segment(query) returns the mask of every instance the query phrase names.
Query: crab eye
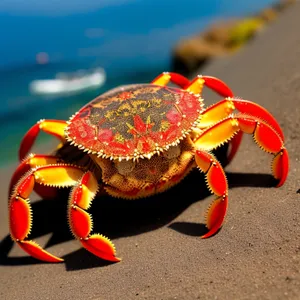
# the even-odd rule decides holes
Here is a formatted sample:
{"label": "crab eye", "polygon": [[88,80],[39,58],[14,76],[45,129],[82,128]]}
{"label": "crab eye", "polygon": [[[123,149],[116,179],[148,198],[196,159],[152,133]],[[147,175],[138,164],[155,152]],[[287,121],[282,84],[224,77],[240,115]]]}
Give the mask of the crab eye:
{"label": "crab eye", "polygon": [[181,150],[180,146],[178,145],[174,146],[171,146],[167,151],[163,152],[163,156],[167,158],[168,159],[172,159],[177,157],[180,156]]}
{"label": "crab eye", "polygon": [[123,160],[121,161],[117,161],[116,160],[115,165],[118,171],[121,175],[126,175],[130,173],[135,167],[135,162],[132,160]]}

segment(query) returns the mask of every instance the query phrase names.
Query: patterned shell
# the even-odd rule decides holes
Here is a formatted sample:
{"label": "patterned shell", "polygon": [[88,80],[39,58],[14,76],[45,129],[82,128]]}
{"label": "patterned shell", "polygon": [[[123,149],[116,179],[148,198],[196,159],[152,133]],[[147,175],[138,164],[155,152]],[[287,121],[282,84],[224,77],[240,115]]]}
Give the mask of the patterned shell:
{"label": "patterned shell", "polygon": [[199,96],[178,88],[160,86],[152,84],[140,84],[124,86],[111,90],[105,93],[93,100],[77,112],[69,121],[66,131],[66,136],[67,140],[84,150],[102,157],[123,160],[121,159],[149,158],[156,153],[161,152],[169,148],[169,146],[178,144],[182,138],[188,134],[198,124],[203,105],[202,100]]}

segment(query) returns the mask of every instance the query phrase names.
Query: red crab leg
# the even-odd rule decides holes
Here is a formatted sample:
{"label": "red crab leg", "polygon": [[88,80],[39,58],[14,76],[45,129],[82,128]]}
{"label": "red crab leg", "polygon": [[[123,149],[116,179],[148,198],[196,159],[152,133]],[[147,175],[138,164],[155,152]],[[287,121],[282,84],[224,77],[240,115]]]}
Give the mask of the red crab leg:
{"label": "red crab leg", "polygon": [[[186,90],[191,92],[195,94],[201,94],[203,89],[204,85],[216,92],[220,95],[224,97],[233,97],[233,93],[229,87],[225,83],[219,79],[214,77],[198,75],[190,84],[186,89]],[[217,122],[223,118],[228,116],[231,112],[232,107],[228,104],[225,108],[221,107],[217,107],[212,114],[206,115],[207,109],[203,114],[201,120],[200,127],[206,127],[210,126],[214,123]],[[242,139],[242,132],[238,133],[230,142],[231,146],[230,151],[228,155],[227,162],[228,164],[232,160],[236,153],[238,149]],[[206,118],[206,123],[204,122]],[[218,103],[215,105],[218,106]]]}
{"label": "red crab leg", "polygon": [[208,151],[215,149],[219,146],[231,140],[234,136],[236,134],[241,131],[245,133],[252,134],[255,141],[264,151],[273,154],[272,171],[273,175],[278,181],[277,187],[283,185],[287,177],[289,166],[289,160],[287,151],[284,146],[281,136],[266,122],[255,117],[241,114],[242,115],[230,116],[217,123],[203,132],[195,143],[197,149],[200,149]]}
{"label": "red crab leg", "polygon": [[65,141],[64,136],[64,130],[67,125],[68,124],[64,121],[58,120],[40,120],[40,121],[28,130],[28,131],[22,139],[19,151],[19,160],[23,160],[29,152],[35,141],[38,135],[41,130],[46,133],[47,133],[56,137],[61,141],[63,142]]}
{"label": "red crab leg", "polygon": [[[49,262],[59,262],[63,260],[51,254],[45,250],[35,242],[31,240],[26,240],[31,230],[32,220],[31,207],[28,198],[34,187],[35,183],[57,187],[66,187],[75,186],[71,195],[72,207],[78,205],[75,210],[69,213],[70,219],[70,226],[75,236],[80,238],[82,233],[88,230],[86,226],[91,226],[91,220],[86,212],[81,215],[82,207],[87,209],[97,190],[97,182],[88,172],[87,175],[83,175],[83,171],[78,167],[65,164],[43,166],[33,169],[23,176],[16,185],[9,201],[9,207],[10,231],[12,239],[17,242],[20,247],[29,254],[37,259]],[[112,243],[105,237],[98,235],[93,235],[89,237],[84,236],[84,241],[81,241],[88,250],[97,255],[105,259],[113,256],[115,252],[113,251],[114,247]],[[81,185],[77,185],[80,179]]]}
{"label": "red crab leg", "polygon": [[[284,139],[283,132],[273,115],[261,106],[251,101],[241,99],[237,98],[227,98],[207,108],[202,114],[201,121],[199,127],[203,129],[209,127],[223,119],[227,117],[235,110],[257,117],[265,121],[275,129],[280,136],[283,141]],[[228,163],[232,160],[237,151],[242,138],[242,132],[239,132],[231,141],[231,150],[228,156]]]}
{"label": "red crab leg", "polygon": [[[37,167],[38,166],[42,166],[47,165],[56,164],[59,162],[57,157],[49,155],[40,155],[30,154],[27,158],[22,161],[17,168],[12,176],[10,183],[9,192],[9,196],[12,192],[14,187],[21,178],[30,170]],[[34,186],[34,188],[35,192],[41,196],[43,198],[51,198],[55,197],[57,193],[55,188],[38,184]]]}
{"label": "red crab leg", "polygon": [[70,195],[69,208],[68,207],[69,217],[69,222],[70,228],[74,235],[81,243],[86,249],[95,255],[103,259],[115,262],[121,261],[117,256],[116,258],[115,248],[112,242],[106,237],[100,234],[94,234],[90,235],[92,228],[92,218],[90,214],[85,211],[90,207],[90,206],[98,190],[98,184],[95,178],[91,172],[86,172],[82,177],[77,185],[73,189]]}
{"label": "red crab leg", "polygon": [[164,72],[153,80],[151,83],[154,84],[164,86],[166,86],[170,81],[179,86],[182,88],[186,88],[190,83],[190,81],[185,77],[184,76],[177,73],[169,72]]}
{"label": "red crab leg", "polygon": [[206,180],[209,190],[217,196],[210,206],[207,212],[206,221],[206,225],[209,230],[202,238],[207,238],[211,236],[217,232],[220,228],[225,218],[226,213],[228,205],[228,186],[227,181],[224,170],[221,165],[213,155],[205,151],[197,150],[195,157],[196,163],[200,170],[205,173]]}
{"label": "red crab leg", "polygon": [[33,169],[26,173],[17,183],[9,200],[9,210],[10,232],[12,238],[26,252],[37,259],[49,262],[60,262],[62,259],[51,254],[35,242],[31,240],[26,240],[30,232],[32,225],[32,214],[29,200],[29,196],[33,190],[35,183],[37,183],[59,187],[65,187],[74,185],[82,175],[82,171],[77,167],[66,165],[58,165],[44,166]]}
{"label": "red crab leg", "polygon": [[196,78],[191,81],[190,85],[185,88],[186,90],[195,94],[201,94],[204,86],[206,86],[214,91],[223,97],[233,97],[233,93],[229,87],[221,80],[217,78],[209,76],[198,75]]}
{"label": "red crab leg", "polygon": [[263,107],[258,104],[251,101],[245,100],[238,98],[226,98],[215,104],[207,108],[202,114],[200,125],[201,128],[205,128],[210,126],[229,116],[234,110],[238,110],[239,112],[254,116],[265,121],[275,129],[280,136],[283,141],[284,139],[283,132],[273,115],[269,112]]}

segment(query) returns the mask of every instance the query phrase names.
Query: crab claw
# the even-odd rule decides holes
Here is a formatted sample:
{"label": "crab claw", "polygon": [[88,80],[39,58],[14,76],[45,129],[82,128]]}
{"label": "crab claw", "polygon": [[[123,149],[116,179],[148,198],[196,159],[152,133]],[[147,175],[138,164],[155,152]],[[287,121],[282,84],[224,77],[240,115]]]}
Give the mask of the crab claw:
{"label": "crab claw", "polygon": [[205,151],[197,150],[195,158],[196,163],[200,170],[204,172],[208,188],[211,192],[215,194],[218,198],[213,201],[209,208],[207,212],[206,219],[206,225],[209,230],[207,233],[202,236],[202,238],[207,238],[215,234],[221,227],[225,218],[226,213],[228,205],[228,186],[227,181],[224,170],[221,165],[213,155]]}

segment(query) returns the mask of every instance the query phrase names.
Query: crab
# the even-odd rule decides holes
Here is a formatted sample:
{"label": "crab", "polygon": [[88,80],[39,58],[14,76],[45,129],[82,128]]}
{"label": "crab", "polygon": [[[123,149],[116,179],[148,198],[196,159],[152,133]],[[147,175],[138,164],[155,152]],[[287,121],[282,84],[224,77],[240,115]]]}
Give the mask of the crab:
{"label": "crab", "polygon": [[[88,212],[93,200],[101,197],[99,190],[112,196],[127,199],[136,199],[164,192],[181,181],[192,169],[197,168],[204,173],[208,189],[216,196],[207,211],[206,221],[207,231],[201,238],[207,238],[217,233],[223,224],[228,206],[228,184],[224,170],[213,151],[225,143],[229,144],[226,163],[230,162],[237,152],[243,133],[251,134],[260,148],[273,155],[272,172],[278,188],[283,185],[288,175],[289,161],[282,130],[273,116],[265,109],[256,103],[236,97],[228,86],[218,78],[207,76],[198,76],[191,81],[180,74],[169,72],[164,72],[148,84],[136,84],[118,87],[107,92],[94,99],[82,108],[67,121],[55,120],[40,120],[25,135],[21,143],[19,151],[20,164],[11,178],[9,205],[9,224],[11,238],[28,254],[40,260],[48,262],[60,262],[64,260],[50,253],[33,240],[28,239],[32,225],[32,215],[29,197],[34,189],[43,198],[55,197],[58,187],[71,187],[67,213],[71,232],[84,248],[102,259],[114,262],[120,261],[113,244],[108,238],[100,234],[92,233],[92,217]],[[29,154],[40,131],[57,137],[60,142],[51,155]],[[222,100],[211,106],[205,108],[201,94],[205,85],[221,96]]]}

